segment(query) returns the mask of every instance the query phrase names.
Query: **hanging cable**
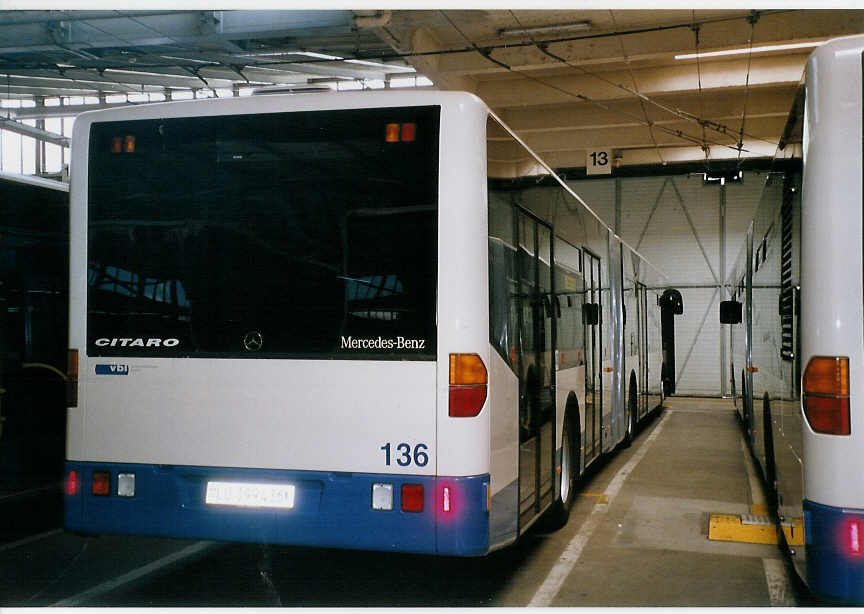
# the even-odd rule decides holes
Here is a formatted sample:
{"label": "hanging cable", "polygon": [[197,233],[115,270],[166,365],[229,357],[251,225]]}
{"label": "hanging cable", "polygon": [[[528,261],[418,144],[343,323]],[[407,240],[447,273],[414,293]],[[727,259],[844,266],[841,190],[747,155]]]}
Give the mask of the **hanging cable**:
{"label": "hanging cable", "polygon": [[[693,23],[692,29],[694,34],[694,44],[696,55],[697,78],[698,86],[698,98],[700,113],[700,117],[705,117],[704,100],[702,87],[700,49],[700,32],[701,26],[697,25],[695,21],[695,10],[691,10],[691,19]],[[710,165],[710,149],[706,142],[703,146],[703,150],[705,157],[705,172],[708,173]],[[701,123],[702,129],[702,134],[703,142],[707,141],[706,129],[705,125]]]}
{"label": "hanging cable", "polygon": [[754,10],[748,18],[751,28],[748,53],[747,68],[745,83],[744,103],[741,120],[741,124],[739,134],[738,147],[737,166],[740,170],[741,162],[741,154],[743,150],[743,138],[745,134],[744,130],[747,117],[747,110],[749,99],[749,89],[752,61],[752,52],[755,33],[755,26],[759,19],[759,12]]}
{"label": "hanging cable", "polygon": [[[706,119],[678,108],[665,105],[641,93],[635,89],[613,81],[599,74],[589,71],[582,67],[571,62],[566,59],[551,52],[548,48],[550,42],[536,41],[529,34],[529,38],[532,38],[533,44],[544,54],[578,71],[584,75],[598,80],[618,89],[625,91],[638,98],[643,102],[659,108],[676,117],[699,124],[702,128],[706,128],[729,137],[730,128],[723,124]],[[708,141],[703,131],[702,142],[731,148],[738,152],[737,146],[729,145],[724,143]],[[776,146],[775,142],[750,135],[744,134],[753,139],[760,140]],[[511,15],[518,22],[518,18],[510,11]],[[662,129],[654,123],[655,128]],[[494,49],[494,46],[486,49]]]}
{"label": "hanging cable", "polygon": [[[617,37],[620,47],[622,56],[628,71],[634,90],[639,95],[638,100],[648,128],[649,134],[660,162],[663,166],[666,164],[654,134],[652,122],[651,122],[645,105],[645,101],[638,91],[638,85],[628,57],[624,47],[623,37]],[[613,12],[610,8],[609,14],[613,24],[614,31],[618,31],[617,22]],[[704,129],[703,131],[703,141],[704,139]]]}

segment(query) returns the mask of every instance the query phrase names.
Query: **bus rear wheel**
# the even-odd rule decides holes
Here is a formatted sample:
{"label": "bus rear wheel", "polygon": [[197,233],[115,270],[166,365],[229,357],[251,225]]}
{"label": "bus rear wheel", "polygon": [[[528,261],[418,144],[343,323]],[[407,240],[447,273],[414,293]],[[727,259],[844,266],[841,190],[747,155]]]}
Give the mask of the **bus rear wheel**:
{"label": "bus rear wheel", "polygon": [[569,413],[565,418],[563,424],[560,481],[560,495],[545,514],[542,520],[542,527],[547,530],[558,530],[567,524],[571,508],[575,497],[576,479],[579,461],[578,452],[579,448],[574,441]]}

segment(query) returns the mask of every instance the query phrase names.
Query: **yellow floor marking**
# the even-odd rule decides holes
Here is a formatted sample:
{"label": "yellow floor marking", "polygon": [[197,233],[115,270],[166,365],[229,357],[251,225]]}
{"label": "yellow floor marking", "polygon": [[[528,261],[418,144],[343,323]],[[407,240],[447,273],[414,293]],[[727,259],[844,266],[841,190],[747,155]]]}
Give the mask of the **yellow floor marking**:
{"label": "yellow floor marking", "polygon": [[[751,518],[745,523],[740,515],[718,514],[711,514],[709,525],[709,539],[716,541],[727,541],[745,543],[768,544],[778,544],[778,538],[775,526],[769,517]],[[782,523],[782,527],[789,545],[794,546],[804,545],[804,531],[801,519],[796,519],[791,523]]]}
{"label": "yellow floor marking", "polygon": [[768,515],[769,511],[767,505],[758,503],[751,504],[751,514],[761,516]]}
{"label": "yellow floor marking", "polygon": [[595,497],[598,499],[597,503],[602,504],[606,504],[608,501],[606,494],[602,493],[597,494],[595,493],[581,493],[581,496],[588,497]]}

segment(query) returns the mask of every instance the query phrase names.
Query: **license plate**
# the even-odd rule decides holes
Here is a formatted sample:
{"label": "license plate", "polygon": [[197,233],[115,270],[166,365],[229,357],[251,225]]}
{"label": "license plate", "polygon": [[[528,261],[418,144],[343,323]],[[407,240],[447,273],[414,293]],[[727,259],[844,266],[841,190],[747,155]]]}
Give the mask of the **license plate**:
{"label": "license plate", "polygon": [[295,502],[295,485],[245,483],[235,482],[219,482],[213,481],[207,483],[205,498],[205,503],[211,505],[223,505],[258,508],[272,508],[293,509]]}

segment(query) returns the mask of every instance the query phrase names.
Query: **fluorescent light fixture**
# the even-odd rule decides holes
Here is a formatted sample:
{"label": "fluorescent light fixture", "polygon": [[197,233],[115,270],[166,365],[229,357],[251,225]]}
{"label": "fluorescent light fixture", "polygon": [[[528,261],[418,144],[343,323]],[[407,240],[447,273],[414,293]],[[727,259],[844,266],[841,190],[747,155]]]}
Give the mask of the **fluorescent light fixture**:
{"label": "fluorescent light fixture", "polygon": [[680,60],[711,57],[725,56],[774,51],[780,51],[818,47],[824,44],[825,41],[817,42],[797,43],[757,46],[750,48],[743,48],[706,52],[678,55],[674,56],[675,60]]}
{"label": "fluorescent light fixture", "polygon": [[512,28],[499,30],[498,35],[501,37],[514,37],[529,34],[546,34],[554,32],[568,32],[589,30],[591,27],[591,21],[581,21],[579,22],[520,28]]}
{"label": "fluorescent light fixture", "polygon": [[394,65],[371,61],[363,60],[349,59],[344,62],[354,64],[368,66],[379,68],[384,68],[392,72],[416,72],[415,67]]}
{"label": "fluorescent light fixture", "polygon": [[307,57],[318,59],[329,60],[342,60],[342,57],[326,54],[314,52],[297,51],[295,52],[290,52],[290,55],[301,55]]}

